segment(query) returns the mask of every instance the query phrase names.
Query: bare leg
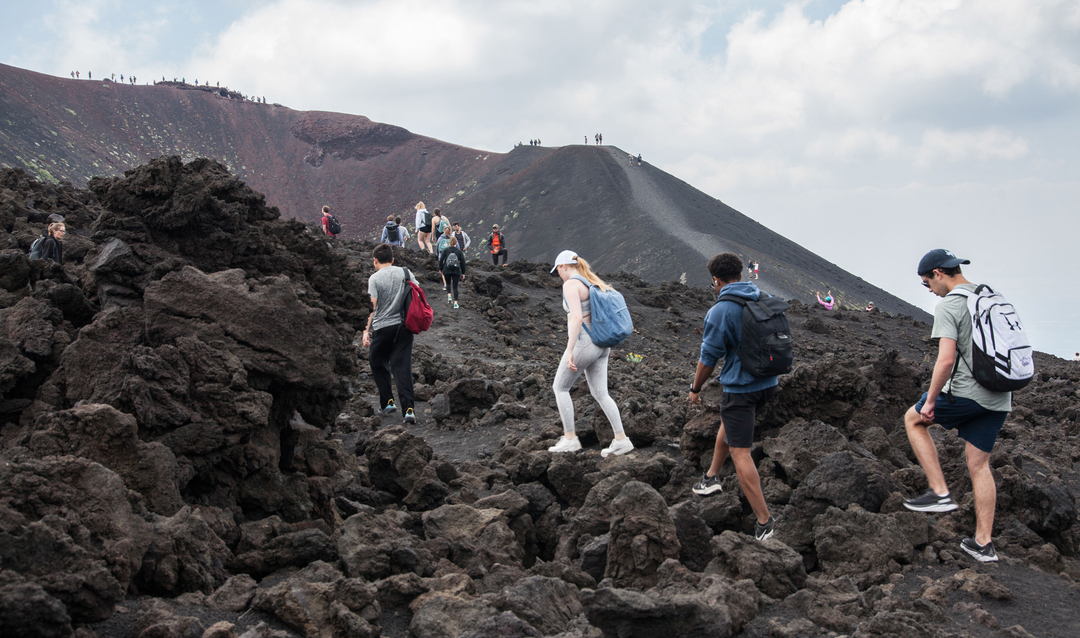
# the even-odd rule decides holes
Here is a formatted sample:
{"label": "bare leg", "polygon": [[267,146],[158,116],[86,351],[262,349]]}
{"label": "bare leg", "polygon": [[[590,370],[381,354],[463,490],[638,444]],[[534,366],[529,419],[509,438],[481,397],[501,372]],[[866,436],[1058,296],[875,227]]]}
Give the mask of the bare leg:
{"label": "bare leg", "polygon": [[726,434],[725,428],[722,421],[718,432],[714,446],[714,454],[708,471],[706,476],[716,476],[720,471],[729,454],[730,449],[724,439]]}
{"label": "bare leg", "polygon": [[975,506],[976,524],[975,541],[981,545],[985,545],[991,541],[996,505],[996,486],[994,482],[992,471],[989,466],[990,453],[981,450],[967,442],[966,447],[966,457],[973,488]]}
{"label": "bare leg", "polygon": [[927,477],[929,487],[940,496],[947,495],[949,490],[941,469],[937,451],[933,440],[927,429],[928,425],[922,422],[918,412],[912,406],[905,415],[905,426],[909,441],[916,456]]}
{"label": "bare leg", "polygon": [[742,490],[757,518],[757,522],[763,525],[767,523],[771,516],[762,492],[759,475],[751,455],[751,448],[731,448],[730,452]]}

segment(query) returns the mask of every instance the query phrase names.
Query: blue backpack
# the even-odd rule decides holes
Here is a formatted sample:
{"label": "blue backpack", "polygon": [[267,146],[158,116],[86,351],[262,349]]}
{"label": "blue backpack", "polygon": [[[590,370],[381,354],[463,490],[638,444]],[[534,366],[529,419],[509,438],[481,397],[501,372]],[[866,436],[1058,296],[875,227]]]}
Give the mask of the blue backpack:
{"label": "blue backpack", "polygon": [[633,326],[632,319],[626,305],[623,295],[614,289],[605,292],[599,287],[588,282],[583,276],[573,276],[590,288],[590,294],[591,316],[592,320],[591,327],[583,324],[584,328],[594,344],[600,347],[612,347],[621,343],[633,333]]}

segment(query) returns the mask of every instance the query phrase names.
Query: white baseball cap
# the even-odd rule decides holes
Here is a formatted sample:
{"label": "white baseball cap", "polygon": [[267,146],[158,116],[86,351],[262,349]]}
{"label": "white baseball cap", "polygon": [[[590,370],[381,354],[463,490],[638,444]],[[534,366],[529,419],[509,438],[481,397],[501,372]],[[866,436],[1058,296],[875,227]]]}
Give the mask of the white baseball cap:
{"label": "white baseball cap", "polygon": [[554,273],[559,265],[576,265],[576,260],[578,256],[576,252],[569,250],[563,250],[557,257],[554,263],[554,268],[549,272]]}

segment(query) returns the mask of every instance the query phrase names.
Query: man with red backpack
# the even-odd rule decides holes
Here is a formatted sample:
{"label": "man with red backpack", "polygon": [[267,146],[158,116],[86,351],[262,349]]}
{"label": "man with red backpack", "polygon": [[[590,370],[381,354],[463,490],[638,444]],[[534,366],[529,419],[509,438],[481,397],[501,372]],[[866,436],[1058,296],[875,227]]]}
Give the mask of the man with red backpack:
{"label": "man with red backpack", "polygon": [[397,386],[400,406],[404,414],[404,424],[415,423],[413,379],[411,368],[413,333],[406,329],[403,310],[406,296],[411,294],[411,288],[406,282],[406,278],[417,284],[411,272],[393,265],[394,258],[391,246],[385,243],[377,245],[372,254],[375,271],[368,279],[368,290],[373,308],[362,336],[363,347],[369,347],[369,361],[373,377],[380,394],[379,413],[385,415],[395,413],[399,407],[394,403],[391,374]]}
{"label": "man with red backpack", "polygon": [[492,228],[492,234],[489,236],[488,241],[492,257],[493,265],[499,265],[499,258],[501,255],[503,261],[502,265],[505,267],[508,260],[508,256],[505,239],[499,228],[498,224],[494,224]]}

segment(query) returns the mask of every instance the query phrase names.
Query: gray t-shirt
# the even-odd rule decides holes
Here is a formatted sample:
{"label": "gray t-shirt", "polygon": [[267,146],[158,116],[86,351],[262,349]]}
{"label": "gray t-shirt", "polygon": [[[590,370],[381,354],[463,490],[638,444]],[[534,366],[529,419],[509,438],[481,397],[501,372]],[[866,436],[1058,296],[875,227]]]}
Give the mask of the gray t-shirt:
{"label": "gray t-shirt", "polygon": [[[972,320],[965,296],[946,296],[936,307],[931,337],[936,339],[945,338],[954,339],[957,344],[957,352],[960,362],[951,382],[946,383],[942,393],[947,393],[951,388],[954,396],[971,399],[986,409],[996,411],[1011,411],[1011,392],[993,392],[976,383],[971,370],[972,352]],[[978,287],[974,284],[961,284],[956,287],[973,292]]]}
{"label": "gray t-shirt", "polygon": [[[377,300],[375,312],[371,325],[372,331],[396,325],[402,322],[401,310],[406,290],[404,269],[397,266],[388,266],[377,271],[368,278],[368,292],[370,297]],[[416,281],[410,272],[411,281]]]}

